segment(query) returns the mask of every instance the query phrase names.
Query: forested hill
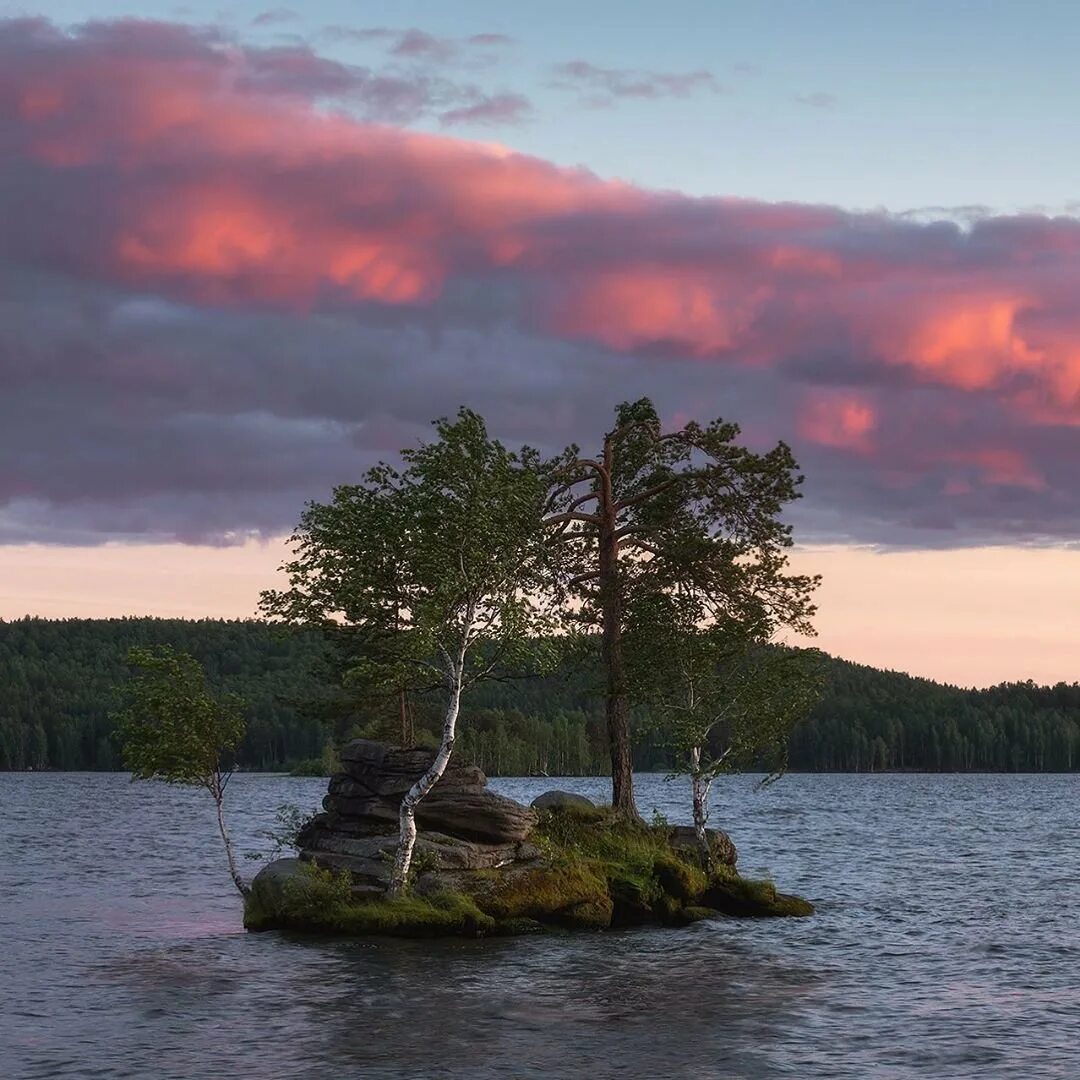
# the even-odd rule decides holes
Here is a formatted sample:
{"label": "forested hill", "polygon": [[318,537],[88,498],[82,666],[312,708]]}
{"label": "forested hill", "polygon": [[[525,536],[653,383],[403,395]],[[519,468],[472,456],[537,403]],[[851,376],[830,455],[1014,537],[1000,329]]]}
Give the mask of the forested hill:
{"label": "forested hill", "polygon": [[[168,643],[199,658],[215,685],[239,692],[250,704],[249,732],[240,753],[243,766],[258,769],[286,768],[303,759],[318,757],[327,742],[359,734],[393,736],[396,718],[385,704],[362,707],[336,690],[335,663],[318,634],[284,631],[256,621],[202,621],[139,619],[53,621],[27,619],[0,623],[0,769],[113,769],[120,765],[110,736],[113,689],[125,676],[124,656],[131,645]],[[1080,767],[1080,685],[1007,684],[984,691],[967,690],[832,659],[825,697],[791,740],[790,767],[809,771],[932,770],[1071,771]],[[578,672],[549,678],[488,684],[471,694],[463,714],[461,749],[491,774],[590,774],[605,771],[602,711],[594,677]],[[664,749],[642,739],[636,762],[641,769],[666,769],[671,763]],[[435,727],[433,706],[417,704],[417,727]]]}

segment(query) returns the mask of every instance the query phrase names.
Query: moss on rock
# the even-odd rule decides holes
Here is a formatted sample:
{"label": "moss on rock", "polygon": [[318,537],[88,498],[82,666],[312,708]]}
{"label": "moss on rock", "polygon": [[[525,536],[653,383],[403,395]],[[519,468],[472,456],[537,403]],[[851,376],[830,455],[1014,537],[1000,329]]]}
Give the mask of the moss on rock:
{"label": "moss on rock", "polygon": [[339,934],[386,934],[410,937],[534,933],[549,929],[597,929],[648,924],[683,925],[719,914],[740,917],[806,916],[813,913],[813,906],[799,898],[778,893],[771,882],[743,879],[728,866],[708,874],[690,848],[671,844],[670,830],[617,819],[609,809],[570,806],[542,813],[530,839],[541,855],[532,862],[454,876],[455,888],[443,887],[436,874],[434,889],[393,899],[355,887],[351,875],[288,859],[271,865],[257,878],[245,908],[245,926],[253,930],[277,928]]}
{"label": "moss on rock", "polygon": [[495,919],[481,911],[467,894],[447,890],[424,896],[356,898],[349,873],[322,869],[312,863],[303,863],[292,876],[279,885],[256,882],[245,904],[245,927],[251,931],[275,928],[348,935],[379,934],[412,937],[441,936],[481,936],[496,929]]}
{"label": "moss on rock", "polygon": [[[562,924],[575,922],[572,913],[579,909],[593,911],[606,905],[609,925],[611,904],[605,877],[588,861],[560,865],[549,865],[504,875],[475,894],[476,901],[496,919],[528,918]],[[587,915],[587,921],[595,921]]]}
{"label": "moss on rock", "polygon": [[804,917],[814,914],[814,907],[809,901],[795,896],[778,893],[773,882],[743,878],[733,872],[713,875],[702,897],[702,902],[723,914],[739,917]]}

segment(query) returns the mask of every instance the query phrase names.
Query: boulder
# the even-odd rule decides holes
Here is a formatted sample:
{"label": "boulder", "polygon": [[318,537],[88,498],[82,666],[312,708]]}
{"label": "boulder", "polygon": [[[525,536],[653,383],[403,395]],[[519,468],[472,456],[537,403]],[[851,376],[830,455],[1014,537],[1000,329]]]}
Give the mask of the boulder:
{"label": "boulder", "polygon": [[[481,787],[465,786],[440,781],[416,807],[416,820],[419,827],[482,842],[511,843],[524,840],[536,822],[536,813],[518,803]],[[352,781],[345,776],[331,779],[330,793],[323,799],[324,808],[335,817],[366,823],[372,835],[388,831],[397,826],[402,793],[391,796],[363,795],[353,794]]]}
{"label": "boulder", "polygon": [[595,804],[589,799],[582,795],[554,789],[543,793],[535,798],[530,805],[534,809],[539,811],[562,810],[588,810],[595,809]]}
{"label": "boulder", "polygon": [[[341,752],[343,774],[334,779],[342,781],[352,780],[351,793],[373,796],[399,796],[398,801],[433,762],[436,752],[419,748],[404,749],[388,747],[374,740],[356,739],[347,744]],[[440,781],[441,785],[483,789],[488,780],[477,766],[458,763],[452,759]]]}
{"label": "boulder", "polygon": [[[341,750],[342,772],[332,777],[323,803],[325,811],[306,823],[298,838],[302,858],[332,869],[349,871],[357,885],[386,888],[397,847],[399,814],[402,797],[434,761],[434,750],[392,748],[371,740],[354,740]],[[416,808],[418,835],[413,861],[418,873],[448,878],[518,863],[529,864],[539,856],[537,850],[525,841],[538,819],[535,811],[487,789],[484,773],[477,767],[452,761],[441,779]]]}
{"label": "boulder", "polygon": [[[705,829],[714,858],[718,864],[734,868],[737,861],[737,850],[734,843],[725,832],[715,829]],[[684,851],[698,851],[698,841],[694,828],[690,826],[675,826],[670,829],[669,840],[674,849]]]}
{"label": "boulder", "polygon": [[297,858],[280,858],[269,863],[258,872],[252,883],[252,890],[265,890],[278,895],[284,888],[286,883],[294,878],[301,872],[302,860]]}

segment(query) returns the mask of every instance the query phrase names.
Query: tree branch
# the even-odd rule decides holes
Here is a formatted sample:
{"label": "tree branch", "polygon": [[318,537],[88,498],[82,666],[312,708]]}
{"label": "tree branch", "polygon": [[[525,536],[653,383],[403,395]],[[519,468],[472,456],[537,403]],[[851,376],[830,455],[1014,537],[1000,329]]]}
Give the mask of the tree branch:
{"label": "tree branch", "polygon": [[580,496],[574,499],[566,509],[570,511],[576,510],[580,506],[589,501],[600,498],[600,493],[593,491]]}
{"label": "tree branch", "polygon": [[614,505],[617,512],[639,504],[669,489],[679,483],[690,474],[684,473],[655,485],[629,498],[621,500]]}
{"label": "tree branch", "polygon": [[572,577],[567,584],[571,586],[585,582],[590,580],[594,580],[603,576],[599,570],[594,572],[584,573]]}
{"label": "tree branch", "polygon": [[545,526],[566,522],[580,522],[599,526],[601,523],[601,518],[597,515],[578,512],[565,512],[545,519],[540,523]]}
{"label": "tree branch", "polygon": [[635,537],[629,537],[622,540],[619,544],[620,548],[625,545],[633,546],[652,554],[657,557],[662,557],[663,553],[661,550]]}

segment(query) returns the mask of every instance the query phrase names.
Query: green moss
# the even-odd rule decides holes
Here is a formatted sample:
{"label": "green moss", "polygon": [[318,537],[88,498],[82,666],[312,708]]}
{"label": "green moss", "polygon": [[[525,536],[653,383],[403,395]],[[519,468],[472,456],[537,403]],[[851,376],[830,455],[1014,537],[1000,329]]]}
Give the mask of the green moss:
{"label": "green moss", "polygon": [[743,878],[732,872],[716,875],[711,879],[702,899],[703,903],[715,908],[723,914],[741,917],[756,917],[807,916],[814,913],[813,905],[802,898],[778,893],[772,882]]}
{"label": "green moss", "polygon": [[708,878],[703,871],[671,853],[660,855],[654,862],[653,873],[665,893],[685,903],[692,902],[703,894],[708,884]]}
{"label": "green moss", "polygon": [[538,843],[552,861],[571,861],[582,858],[602,862],[618,868],[635,877],[646,878],[652,877],[654,864],[658,858],[669,856],[677,858],[663,829],[655,829],[640,823],[629,822],[613,814],[609,807],[580,812],[564,810],[553,811],[543,814],[530,839]]}
{"label": "green moss", "polygon": [[496,929],[495,920],[480,910],[470,896],[458,892],[446,891],[423,897],[410,896],[362,901],[349,906],[340,919],[335,929],[351,934],[377,933],[412,937],[454,935],[472,937],[481,936]]}
{"label": "green moss", "polygon": [[623,874],[615,874],[608,879],[609,894],[613,902],[612,926],[617,927],[644,925],[656,921],[655,906],[663,894],[659,883],[653,878],[643,879]]}
{"label": "green moss", "polygon": [[277,927],[287,924],[320,926],[333,919],[352,902],[352,886],[350,876],[344,872],[335,874],[309,863],[303,865],[297,873],[282,883],[256,880],[245,902],[244,924],[247,929],[254,930]]}
{"label": "green moss", "polygon": [[449,935],[478,936],[495,929],[495,920],[481,911],[470,896],[446,890],[423,897],[409,896],[394,898],[356,899],[348,872],[333,873],[308,862],[279,888],[262,882],[253,889],[245,903],[245,927],[252,930],[275,928],[294,929],[335,934],[387,934],[412,937]]}
{"label": "green moss", "polygon": [[524,918],[566,926],[595,928],[610,925],[613,905],[608,892],[607,879],[591,862],[581,861],[573,864],[543,866],[505,876],[476,894],[476,902],[483,911],[500,921]]}
{"label": "green moss", "polygon": [[751,917],[810,915],[814,907],[802,899],[777,893],[771,882],[743,879],[728,867],[707,876],[693,850],[672,848],[667,827],[625,822],[604,808],[588,809],[571,808],[544,813],[532,837],[543,856],[540,865],[478,871],[466,876],[468,892],[446,890],[422,896],[357,898],[348,873],[334,873],[307,863],[283,882],[254,889],[246,903],[245,924],[249,929],[284,928],[344,934],[387,934],[410,936],[510,934],[533,933],[552,928],[601,929],[647,924],[682,925],[718,914]]}

